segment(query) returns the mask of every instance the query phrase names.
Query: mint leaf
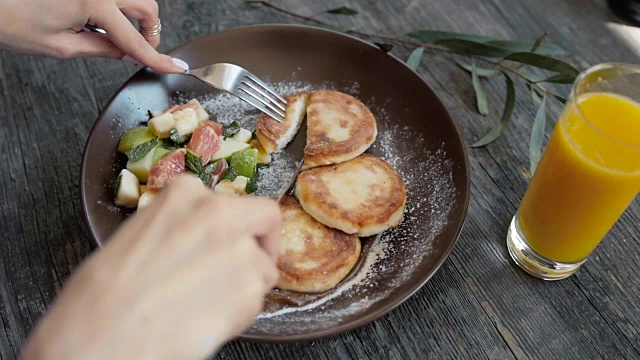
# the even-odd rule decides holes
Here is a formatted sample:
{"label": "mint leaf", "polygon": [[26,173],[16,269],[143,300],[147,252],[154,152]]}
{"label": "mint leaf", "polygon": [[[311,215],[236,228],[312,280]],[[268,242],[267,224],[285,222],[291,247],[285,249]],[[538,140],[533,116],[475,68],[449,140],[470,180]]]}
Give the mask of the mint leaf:
{"label": "mint leaf", "polygon": [[190,150],[187,150],[187,152],[185,160],[187,168],[191,171],[200,176],[203,172],[202,159]]}
{"label": "mint leaf", "polygon": [[203,168],[203,173],[208,174],[212,174],[214,171],[218,166],[218,161],[214,162],[207,165]]}
{"label": "mint leaf", "polygon": [[211,174],[209,174],[202,172],[204,173],[199,174],[199,177],[204,184],[205,186],[210,187],[213,181]]}
{"label": "mint leaf", "polygon": [[239,124],[235,121],[233,122],[224,128],[223,134],[225,138],[230,137],[231,137],[240,131],[241,128]]}
{"label": "mint leaf", "polygon": [[248,194],[254,193],[256,191],[257,187],[257,166],[255,170],[254,168],[254,176],[251,177],[245,188],[245,192]]}
{"label": "mint leaf", "polygon": [[145,157],[148,153],[156,147],[159,141],[158,137],[154,138],[137,146],[136,146],[126,153],[127,156],[131,162],[135,162],[140,160]]}
{"label": "mint leaf", "polygon": [[116,179],[113,184],[113,188],[114,198],[116,198],[118,193],[122,177],[121,173]]}
{"label": "mint leaf", "polygon": [[233,181],[237,178],[238,175],[236,171],[233,167],[229,167],[225,173],[225,174],[222,179],[223,180],[228,179],[226,180]]}
{"label": "mint leaf", "polygon": [[[192,134],[191,134],[184,136],[180,136],[177,130],[175,128],[170,130],[170,136],[171,137],[167,138],[173,142],[175,146],[178,146],[186,142],[191,139]],[[165,141],[167,140],[166,138]]]}

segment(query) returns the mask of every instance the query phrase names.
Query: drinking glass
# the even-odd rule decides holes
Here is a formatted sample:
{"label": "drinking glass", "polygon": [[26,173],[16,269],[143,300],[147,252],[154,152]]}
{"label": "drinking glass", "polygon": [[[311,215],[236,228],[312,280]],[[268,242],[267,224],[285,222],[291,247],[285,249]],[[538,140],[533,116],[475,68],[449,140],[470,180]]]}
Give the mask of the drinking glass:
{"label": "drinking glass", "polygon": [[633,200],[640,190],[640,66],[617,63],[605,63],[593,67],[580,74],[574,83],[572,91],[518,210],[512,220],[507,237],[508,250],[515,263],[532,275],[547,280],[557,280],[565,278],[576,272]]}

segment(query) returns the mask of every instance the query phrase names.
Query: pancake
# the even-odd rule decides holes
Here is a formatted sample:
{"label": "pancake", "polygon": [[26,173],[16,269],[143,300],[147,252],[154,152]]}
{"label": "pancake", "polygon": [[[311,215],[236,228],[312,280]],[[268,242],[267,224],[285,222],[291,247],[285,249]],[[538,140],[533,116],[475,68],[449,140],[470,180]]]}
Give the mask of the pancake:
{"label": "pancake", "polygon": [[370,110],[361,102],[352,96],[336,91],[317,91],[310,94],[307,110],[307,144],[304,151],[305,157],[303,169],[343,162],[354,158],[366,151],[375,140],[377,134],[376,121]]}
{"label": "pancake", "polygon": [[309,97],[309,93],[302,93],[290,96],[284,96],[288,103],[286,111],[286,115],[284,120],[281,124],[263,113],[258,120],[256,127],[256,135],[266,152],[271,153],[282,150],[293,138],[299,129],[306,114],[306,110]]}
{"label": "pancake", "polygon": [[406,195],[405,186],[401,177],[387,162],[367,154],[363,154],[354,159],[342,163],[310,169],[299,173],[295,187],[295,195],[299,200],[303,209],[321,223],[349,234],[356,234],[362,237],[379,233],[396,226],[401,222],[406,201]]}
{"label": "pancake", "polygon": [[282,217],[281,254],[277,263],[281,276],[277,287],[284,290],[314,293],[326,291],[336,286],[351,270],[359,258],[361,247],[359,238],[354,235],[349,235],[337,230],[329,228],[318,222],[303,210],[296,198],[288,195],[281,203]]}

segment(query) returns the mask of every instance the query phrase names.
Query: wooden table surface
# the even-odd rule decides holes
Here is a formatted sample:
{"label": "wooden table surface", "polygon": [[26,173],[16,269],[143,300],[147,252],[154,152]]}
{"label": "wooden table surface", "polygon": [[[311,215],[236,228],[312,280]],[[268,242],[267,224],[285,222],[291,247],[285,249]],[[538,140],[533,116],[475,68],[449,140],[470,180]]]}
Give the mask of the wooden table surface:
{"label": "wooden table surface", "polygon": [[[611,358],[640,358],[640,205],[636,200],[578,274],[560,282],[544,282],[530,277],[512,263],[505,247],[505,233],[527,186],[528,142],[535,109],[520,82],[513,121],[503,137],[489,147],[469,150],[472,194],[466,225],[450,257],[431,281],[400,307],[370,325],[326,340],[294,344],[262,344],[231,342],[219,352],[218,359],[319,359],[500,358],[580,359]],[[117,88],[137,70],[134,66],[111,60],[95,59],[58,60],[25,56],[0,50],[0,322],[0,359],[15,359],[32,328],[75,267],[92,251],[81,213],[79,197],[80,156],[94,119]],[[551,41],[569,50],[569,61],[581,68],[604,61],[640,62],[640,30],[622,27],[607,9],[604,1],[590,0],[378,0],[277,0],[273,2],[307,16],[345,4],[360,11],[358,16],[321,15],[324,20],[366,31],[394,34],[425,28],[482,34],[505,39],[533,39],[548,31]],[[295,23],[300,21],[265,8],[253,9],[239,0],[219,1],[194,0],[178,1],[161,0],[160,4],[163,26],[161,50],[167,50],[201,35],[249,24],[272,23]],[[470,76],[441,55],[427,52],[419,71],[444,100],[469,143],[479,138],[498,121],[505,91],[502,80],[490,81],[485,88],[492,109],[489,118],[477,115]],[[406,59],[410,48],[396,47],[392,53]]]}

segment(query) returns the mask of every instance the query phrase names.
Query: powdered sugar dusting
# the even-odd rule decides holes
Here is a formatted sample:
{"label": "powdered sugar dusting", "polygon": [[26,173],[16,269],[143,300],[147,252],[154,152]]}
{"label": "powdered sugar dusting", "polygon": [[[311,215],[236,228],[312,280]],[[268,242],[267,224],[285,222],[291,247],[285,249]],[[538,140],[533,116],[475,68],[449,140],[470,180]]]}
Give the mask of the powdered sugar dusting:
{"label": "powdered sugar dusting", "polygon": [[[416,128],[397,124],[390,116],[385,105],[389,102],[361,98],[374,114],[378,125],[378,138],[368,152],[384,159],[400,173],[405,183],[408,197],[403,220],[401,224],[377,237],[363,238],[361,258],[357,267],[335,288],[328,292],[295,304],[272,306],[259,315],[253,327],[248,331],[249,335],[268,334],[285,336],[326,330],[351,319],[368,308],[390,296],[400,287],[421,278],[434,261],[431,256],[434,241],[447,224],[447,218],[456,200],[452,171],[453,165],[444,150],[444,144],[429,143]],[[254,130],[259,113],[249,105],[235,97],[226,93],[216,92],[199,100],[214,120],[226,125],[236,120],[243,128]],[[277,196],[288,183],[296,168],[295,160],[286,151],[272,154],[272,162],[267,166],[259,167],[257,196]],[[292,94],[310,90],[331,89],[342,91],[360,98],[360,88],[358,83],[347,86],[336,86],[328,83],[315,86],[294,82],[282,82],[272,84],[279,94]],[[193,98],[193,94],[180,93],[173,99],[173,103],[184,103]]]}
{"label": "powdered sugar dusting", "polygon": [[[360,266],[334,289],[305,303],[272,309],[261,314],[248,334],[259,334],[264,333],[290,335],[320,331],[340,324],[345,318],[362,312],[376,303],[390,296],[397,288],[411,280],[415,276],[423,276],[419,270],[424,270],[424,264],[431,254],[433,242],[446,225],[449,213],[455,200],[451,160],[447,158],[442,144],[429,144],[420,133],[409,127],[396,124],[389,116],[385,108],[368,103],[377,120],[379,132],[377,139],[369,152],[386,160],[400,173],[405,182],[408,198],[403,221],[397,228],[390,230],[375,238],[364,238]],[[291,173],[296,169],[293,162],[288,165]],[[348,93],[346,89],[337,89]]]}

